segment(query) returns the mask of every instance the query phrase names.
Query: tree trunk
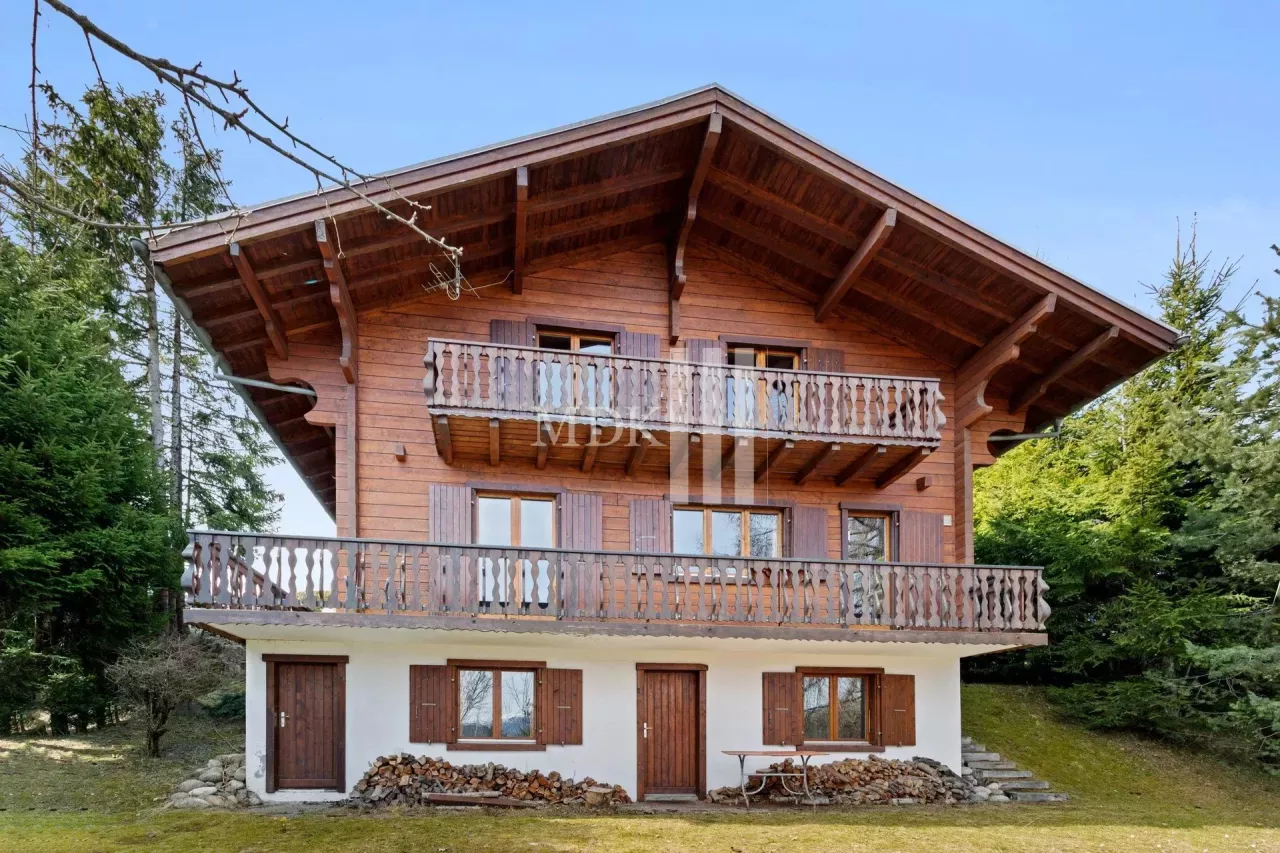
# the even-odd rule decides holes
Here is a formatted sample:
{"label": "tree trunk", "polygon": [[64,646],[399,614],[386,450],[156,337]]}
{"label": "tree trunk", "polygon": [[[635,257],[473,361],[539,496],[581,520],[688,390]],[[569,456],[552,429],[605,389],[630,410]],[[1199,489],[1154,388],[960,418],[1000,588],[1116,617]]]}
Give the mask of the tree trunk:
{"label": "tree trunk", "polygon": [[[171,505],[176,512],[183,512],[182,491],[182,451],[183,433],[182,410],[182,328],[180,315],[174,309],[173,316],[172,362],[170,403],[171,415],[169,457],[171,481]],[[183,518],[184,526],[188,523],[184,513]]]}
{"label": "tree trunk", "polygon": [[151,434],[154,447],[157,453],[157,465],[160,461],[160,455],[163,448],[163,428],[162,395],[160,372],[160,355],[157,296],[154,269],[149,261],[144,261],[144,277],[146,300],[146,309],[148,386],[151,408]]}

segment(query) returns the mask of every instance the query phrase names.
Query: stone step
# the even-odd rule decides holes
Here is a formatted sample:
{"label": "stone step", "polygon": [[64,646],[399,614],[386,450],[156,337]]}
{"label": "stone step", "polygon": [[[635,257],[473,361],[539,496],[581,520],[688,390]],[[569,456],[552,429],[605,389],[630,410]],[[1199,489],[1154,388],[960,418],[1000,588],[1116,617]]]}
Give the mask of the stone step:
{"label": "stone step", "polygon": [[1018,791],[1010,791],[1007,795],[1015,802],[1025,802],[1029,803],[1042,802],[1063,802],[1069,800],[1069,796],[1065,793],[1061,792],[1041,791],[1032,792]]}
{"label": "stone step", "polygon": [[961,740],[962,746],[966,746],[973,743],[973,739],[968,736],[962,736]]}
{"label": "stone step", "polygon": [[1013,770],[1018,768],[1016,762],[1005,760],[982,760],[980,761],[971,761],[967,762],[968,766],[975,770]]}
{"label": "stone step", "polygon": [[1033,779],[1024,779],[1012,780],[1001,783],[1001,789],[1005,791],[1023,791],[1046,790],[1051,786],[1048,781]]}
{"label": "stone step", "polygon": [[977,744],[971,740],[967,743],[962,745],[962,753],[975,752],[985,752],[987,748],[983,745]]}
{"label": "stone step", "polygon": [[974,770],[974,778],[980,781],[988,782],[1009,780],[1018,779],[1029,779],[1033,777],[1032,771],[1026,770]]}
{"label": "stone step", "polygon": [[976,761],[998,761],[1002,760],[1000,754],[996,752],[978,751],[972,752],[962,752],[962,762],[969,763]]}

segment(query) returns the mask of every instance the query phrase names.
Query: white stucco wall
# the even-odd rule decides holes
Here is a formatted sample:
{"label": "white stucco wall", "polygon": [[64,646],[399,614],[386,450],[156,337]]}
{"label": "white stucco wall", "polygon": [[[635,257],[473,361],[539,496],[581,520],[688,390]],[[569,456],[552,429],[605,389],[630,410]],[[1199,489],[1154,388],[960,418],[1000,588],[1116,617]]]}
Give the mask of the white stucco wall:
{"label": "white stucco wall", "polygon": [[[631,637],[575,637],[555,635],[518,635],[460,631],[337,628],[275,632],[281,637],[247,640],[247,782],[266,801],[337,799],[342,794],[298,790],[265,794],[265,653],[347,655],[346,790],[350,790],[377,756],[402,752],[443,756],[456,763],[496,762],[523,769],[555,770],[573,779],[588,776],[636,792],[636,662],[698,663],[707,665],[707,780],[709,788],[738,783],[737,760],[720,752],[725,749],[768,749],[762,742],[762,671],[791,671],[798,665],[883,667],[886,672],[915,675],[916,746],[887,748],[882,758],[928,756],[960,769],[960,656],[977,650],[953,645]],[[545,660],[548,666],[583,670],[583,745],[547,747],[544,752],[448,751],[444,745],[409,742],[409,665],[444,663],[447,658]],[[829,761],[849,756],[834,753]]]}

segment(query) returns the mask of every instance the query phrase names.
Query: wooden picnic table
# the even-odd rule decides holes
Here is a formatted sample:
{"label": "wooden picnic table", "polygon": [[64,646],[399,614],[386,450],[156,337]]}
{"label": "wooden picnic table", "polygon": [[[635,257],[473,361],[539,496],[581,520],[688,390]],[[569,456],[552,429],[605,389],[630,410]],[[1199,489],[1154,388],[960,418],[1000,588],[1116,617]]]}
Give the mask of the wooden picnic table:
{"label": "wooden picnic table", "polygon": [[[808,785],[808,763],[811,758],[829,755],[831,753],[808,750],[723,750],[723,754],[736,756],[740,764],[740,784],[745,806],[749,809],[749,797],[761,792],[768,783],[768,778],[779,778],[783,789],[794,796],[804,796],[807,801],[813,801]],[[801,767],[799,772],[776,771],[767,769],[749,774],[745,771],[745,762],[748,757],[790,758],[800,758]],[[747,790],[749,776],[760,776],[762,780],[759,787],[752,791]],[[794,779],[798,777],[801,781],[802,791],[792,790],[787,783],[787,779]]]}

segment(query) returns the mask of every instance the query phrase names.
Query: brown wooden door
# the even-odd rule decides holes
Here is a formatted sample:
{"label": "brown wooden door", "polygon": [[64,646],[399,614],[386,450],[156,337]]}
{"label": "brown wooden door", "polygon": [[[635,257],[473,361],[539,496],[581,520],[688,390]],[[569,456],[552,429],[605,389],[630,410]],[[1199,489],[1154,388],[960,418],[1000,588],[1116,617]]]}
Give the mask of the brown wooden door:
{"label": "brown wooden door", "polygon": [[337,662],[274,662],[274,694],[273,699],[274,759],[273,764],[275,788],[322,789],[343,789],[344,694],[342,666]]}
{"label": "brown wooden door", "polygon": [[699,765],[702,735],[699,702],[699,671],[684,671],[648,670],[638,673],[641,680],[640,722],[640,789],[645,794],[699,794]]}

